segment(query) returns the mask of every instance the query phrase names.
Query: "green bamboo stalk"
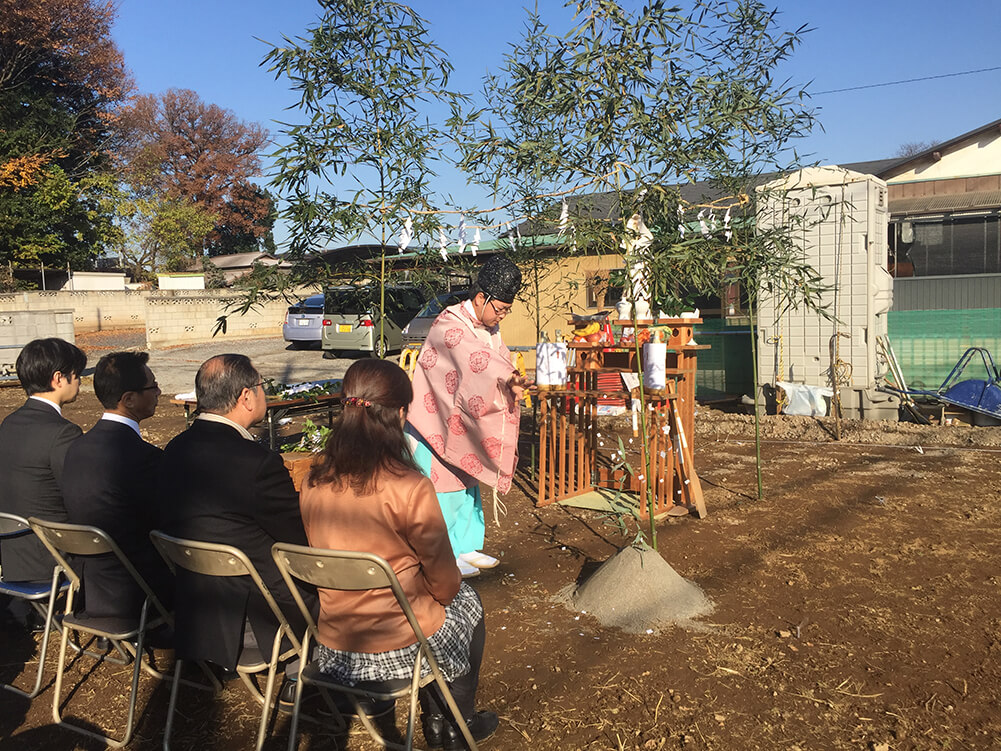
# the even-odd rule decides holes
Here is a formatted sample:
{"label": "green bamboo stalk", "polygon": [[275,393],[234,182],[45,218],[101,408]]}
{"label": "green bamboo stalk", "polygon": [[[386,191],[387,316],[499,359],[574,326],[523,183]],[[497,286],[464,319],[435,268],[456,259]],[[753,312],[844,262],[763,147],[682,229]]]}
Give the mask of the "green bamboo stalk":
{"label": "green bamboo stalk", "polygon": [[649,525],[649,546],[655,550],[657,546],[656,535],[656,522],[654,516],[654,506],[653,479],[650,475],[649,436],[647,429],[645,391],[640,343],[636,317],[635,300],[631,300],[631,313],[634,335],[634,349],[637,365],[639,388],[641,441],[643,461],[643,471],[646,478],[646,502],[648,507]]}
{"label": "green bamboo stalk", "polygon": [[758,364],[754,308],[755,293],[749,290],[748,295],[748,306],[751,343],[752,365],[752,377],[754,393],[755,450],[756,463],[757,497],[759,501],[764,499],[763,489],[761,447],[760,417],[759,404]]}

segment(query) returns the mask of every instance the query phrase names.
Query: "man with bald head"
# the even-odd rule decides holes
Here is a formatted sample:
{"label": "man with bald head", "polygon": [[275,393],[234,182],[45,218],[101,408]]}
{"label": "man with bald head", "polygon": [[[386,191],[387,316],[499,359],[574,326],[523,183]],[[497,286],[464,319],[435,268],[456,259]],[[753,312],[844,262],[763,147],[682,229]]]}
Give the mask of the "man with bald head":
{"label": "man with bald head", "polygon": [[[266,414],[266,398],[260,374],[245,355],[225,354],[208,359],[197,372],[195,384],[200,414],[188,429],[174,438],[165,448],[159,483],[167,533],[178,537],[235,546],[248,555],[295,629],[301,634],[302,621],[271,556],[271,546],[277,541],[307,545],[295,488],[279,454],[254,440],[248,429],[262,421]],[[180,658],[211,661],[229,670],[235,669],[242,645],[256,643],[269,655],[277,625],[264,600],[246,577],[210,578],[178,570],[175,612],[175,647]]]}

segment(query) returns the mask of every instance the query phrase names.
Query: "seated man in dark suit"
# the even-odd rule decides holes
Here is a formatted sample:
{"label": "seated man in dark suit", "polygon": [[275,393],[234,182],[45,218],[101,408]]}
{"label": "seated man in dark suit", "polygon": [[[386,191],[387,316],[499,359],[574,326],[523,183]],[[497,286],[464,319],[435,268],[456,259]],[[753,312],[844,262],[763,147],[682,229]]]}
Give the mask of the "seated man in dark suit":
{"label": "seated man in dark suit", "polygon": [[[0,511],[27,517],[34,516],[53,521],[67,521],[63,500],[64,458],[71,443],[81,435],[81,428],[62,416],[62,406],[76,400],[80,387],[80,377],[86,365],[86,355],[76,346],[58,338],[32,340],[22,350],[16,361],[16,370],[21,384],[29,397],[24,405],[8,416],[0,427]],[[0,550],[0,563],[3,578],[8,581],[50,582],[55,562],[50,553],[34,535],[26,535],[6,541]]]}
{"label": "seated man in dark suit", "polygon": [[[95,394],[106,410],[95,426],[72,444],[66,455],[64,469],[69,480],[64,489],[64,500],[69,522],[95,526],[108,533],[166,606],[170,607],[173,594],[173,577],[151,543],[148,532],[161,526],[155,483],[162,456],[162,449],[143,441],[138,424],[155,413],[160,393],[155,377],[147,364],[150,355],[144,352],[116,352],[104,356],[97,364],[94,375]],[[129,574],[112,558],[99,557],[85,561],[83,569],[86,614],[97,617],[138,617],[144,595]]]}
{"label": "seated man in dark suit", "polygon": [[[164,530],[173,536],[236,546],[248,556],[295,629],[301,635],[304,624],[270,553],[275,541],[307,545],[296,491],[279,454],[256,442],[247,429],[265,419],[266,399],[260,375],[245,355],[227,354],[211,358],[200,366],[195,383],[200,414],[193,424],[165,447],[159,482],[160,502],[166,516]],[[269,656],[277,625],[263,598],[249,578],[209,578],[178,570],[175,603],[175,647],[179,658],[210,661],[228,669],[234,669],[243,643],[256,641],[263,653]]]}

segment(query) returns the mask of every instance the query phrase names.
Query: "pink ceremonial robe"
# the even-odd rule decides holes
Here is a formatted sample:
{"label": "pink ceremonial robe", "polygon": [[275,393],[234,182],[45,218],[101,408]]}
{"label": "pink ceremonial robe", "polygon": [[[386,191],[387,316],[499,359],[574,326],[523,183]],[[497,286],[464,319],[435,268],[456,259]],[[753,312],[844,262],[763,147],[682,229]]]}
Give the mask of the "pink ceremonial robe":
{"label": "pink ceremonial robe", "polygon": [[488,328],[477,320],[470,301],[447,307],[433,323],[419,356],[413,380],[414,396],[407,420],[435,452],[430,476],[438,494],[460,490],[482,482],[505,494],[509,490],[517,460],[520,407],[507,383],[514,370],[509,350],[502,341],[497,327]]}

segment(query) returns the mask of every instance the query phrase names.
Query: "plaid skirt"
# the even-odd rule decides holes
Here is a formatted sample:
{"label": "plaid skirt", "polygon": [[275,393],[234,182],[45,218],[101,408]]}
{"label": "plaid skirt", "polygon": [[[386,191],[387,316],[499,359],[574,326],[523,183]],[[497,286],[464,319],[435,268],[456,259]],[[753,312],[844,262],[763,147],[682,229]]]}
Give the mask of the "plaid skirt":
{"label": "plaid skirt", "polygon": [[[482,604],[476,592],[464,581],[451,603],[445,607],[445,621],[437,631],[428,637],[429,644],[445,680],[450,682],[470,671],[469,654],[473,631],[483,616]],[[362,682],[407,679],[411,677],[419,646],[417,642],[408,646],[379,653],[350,652],[333,649],[318,644],[316,659],[321,671],[342,683],[352,686]],[[427,660],[422,660],[421,673],[423,678],[431,672]]]}

